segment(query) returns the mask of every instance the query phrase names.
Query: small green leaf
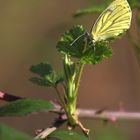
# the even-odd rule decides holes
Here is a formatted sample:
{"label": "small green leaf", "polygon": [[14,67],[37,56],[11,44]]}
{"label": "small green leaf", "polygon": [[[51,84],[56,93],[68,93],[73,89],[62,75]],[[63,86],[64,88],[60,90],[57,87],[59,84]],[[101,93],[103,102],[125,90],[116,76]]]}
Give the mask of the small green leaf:
{"label": "small green leaf", "polygon": [[63,75],[59,73],[57,73],[54,71],[48,75],[45,76],[40,78],[41,77],[33,77],[29,80],[33,81],[31,82],[40,86],[44,86],[48,87],[53,86],[54,87],[59,83],[63,81]]}
{"label": "small green leaf", "polygon": [[32,66],[30,70],[34,73],[37,74],[37,77],[32,77],[30,80],[35,84],[42,86],[56,86],[58,83],[63,81],[63,75],[60,73],[56,73],[48,63],[40,63],[40,64]]}
{"label": "small green leaf", "polygon": [[44,78],[36,77],[32,77],[30,80],[31,82],[37,85],[42,86],[48,86],[46,87],[51,86],[53,86]]}
{"label": "small green leaf", "polygon": [[[111,56],[112,54],[112,49],[108,47],[108,43],[104,41],[105,42],[98,42],[94,43],[92,37],[92,36],[85,32],[85,29],[81,26],[74,26],[74,27],[65,33],[60,40],[57,45],[58,50],[64,54],[69,55],[72,57],[76,57],[79,62],[85,64],[97,64],[103,60],[105,58],[107,58]],[[72,38],[70,40],[66,39],[68,38]]]}
{"label": "small green leaf", "polygon": [[[84,40],[85,28],[84,30],[83,26],[79,25],[73,27],[71,27],[73,28],[68,31],[64,33],[64,34],[58,42],[57,46],[56,46],[58,50],[59,51],[64,54],[65,54],[75,57],[80,58],[82,53],[84,49]],[[75,43],[73,43],[74,41],[75,41]],[[75,40],[77,39],[77,41],[76,41]],[[80,38],[78,39],[76,38]]]}
{"label": "small green leaf", "polygon": [[99,6],[96,5],[86,8],[78,10],[76,12],[74,15],[74,17],[78,17],[84,15],[94,13],[100,13],[105,9],[105,5],[97,5]]}
{"label": "small green leaf", "polygon": [[97,64],[99,63],[104,59],[108,58],[112,56],[112,50],[109,46],[108,48],[108,44],[105,42],[97,42],[95,45],[91,44],[91,47],[84,52],[83,56],[80,61],[81,63],[86,64]]}
{"label": "small green leaf", "polygon": [[2,124],[0,126],[0,140],[32,140],[34,139],[29,136],[25,134],[14,129],[9,127]]}
{"label": "small green leaf", "polygon": [[0,116],[22,116],[27,115],[34,112],[45,111],[45,112],[53,108],[53,105],[52,104],[48,102],[43,100],[27,99],[21,99],[16,101],[15,101],[7,104],[1,107],[0,108]]}
{"label": "small green leaf", "polygon": [[[92,6],[86,8],[80,9],[75,12],[74,17],[78,17],[89,14],[102,13],[108,6],[112,1],[113,0],[104,0],[106,1],[101,0],[103,1],[99,4],[98,5],[94,3]],[[140,6],[139,0],[128,0],[129,5],[130,3],[131,8],[139,8]]]}
{"label": "small green leaf", "polygon": [[51,138],[52,137],[56,138],[60,140],[87,140],[89,139],[85,136],[81,134],[71,131],[62,131],[58,130],[60,131],[56,131],[50,134],[49,137]]}
{"label": "small green leaf", "polygon": [[100,13],[104,11],[112,1],[113,0],[104,0],[106,1],[101,0],[103,1],[99,3],[101,4],[96,4],[93,0],[93,5],[89,7],[78,10],[75,12],[74,17],[77,17],[85,15],[90,14]]}
{"label": "small green leaf", "polygon": [[41,63],[37,65],[33,65],[30,69],[30,71],[41,76],[44,76],[49,74],[52,73],[53,70],[50,64],[46,63]]}

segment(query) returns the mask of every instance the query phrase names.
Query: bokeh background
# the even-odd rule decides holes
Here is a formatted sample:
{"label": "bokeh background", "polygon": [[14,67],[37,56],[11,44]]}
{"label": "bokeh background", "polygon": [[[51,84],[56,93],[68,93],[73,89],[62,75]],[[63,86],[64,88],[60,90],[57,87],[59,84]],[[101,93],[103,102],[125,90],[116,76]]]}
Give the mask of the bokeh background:
{"label": "bokeh background", "polygon": [[[76,10],[89,6],[94,2],[91,0],[84,1],[82,0],[39,0],[0,0],[0,91],[7,92],[18,96],[41,99],[54,100],[55,96],[53,89],[33,85],[29,80],[32,75],[29,70],[30,66],[42,62],[49,62],[56,70],[60,71],[62,70],[61,57],[55,47],[59,39],[63,33],[74,25],[81,24],[89,31],[99,14],[92,14],[73,19],[73,15]],[[121,103],[126,111],[140,111],[140,69],[132,46],[126,36],[122,36],[124,37],[112,43],[113,53],[112,57],[95,66],[86,66],[83,75],[79,92],[78,106],[82,108],[98,108],[96,109],[104,108],[111,110],[119,110],[119,104]],[[139,129],[140,131],[140,121],[120,121],[113,125],[111,124],[105,124],[101,121],[82,119],[83,123],[90,128],[93,137],[98,140],[138,140],[140,136]],[[35,114],[20,118],[16,117],[12,117],[0,118],[0,122],[7,124],[22,131],[31,135],[34,135],[35,130],[39,128],[45,128],[52,122],[55,116],[51,114],[43,113]],[[135,33],[135,11],[132,21],[131,31]],[[6,104],[4,102],[0,101],[0,105]]]}

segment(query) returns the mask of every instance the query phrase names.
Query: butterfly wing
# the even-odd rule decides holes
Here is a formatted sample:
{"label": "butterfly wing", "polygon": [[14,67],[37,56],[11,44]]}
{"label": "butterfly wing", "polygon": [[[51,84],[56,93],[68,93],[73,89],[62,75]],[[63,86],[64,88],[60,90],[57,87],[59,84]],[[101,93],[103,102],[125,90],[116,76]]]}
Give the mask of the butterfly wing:
{"label": "butterfly wing", "polygon": [[97,41],[106,40],[110,38],[114,38],[114,37],[118,36],[127,30],[130,26],[132,14],[130,7],[127,1],[128,0],[116,0],[110,4],[103,12],[99,17],[93,26],[92,31],[91,33],[95,42]]}

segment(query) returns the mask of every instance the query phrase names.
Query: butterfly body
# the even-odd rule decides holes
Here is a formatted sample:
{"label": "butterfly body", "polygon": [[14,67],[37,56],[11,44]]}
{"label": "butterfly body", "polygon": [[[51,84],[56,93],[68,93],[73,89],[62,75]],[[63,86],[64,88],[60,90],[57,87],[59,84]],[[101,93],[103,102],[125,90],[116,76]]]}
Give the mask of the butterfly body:
{"label": "butterfly body", "polygon": [[129,5],[127,1],[128,0],[115,0],[104,10],[95,23],[92,28],[91,35],[92,33],[93,40],[94,42],[98,41],[102,41],[107,40],[111,38],[114,38],[122,34],[128,29],[129,29],[131,22],[132,13]]}

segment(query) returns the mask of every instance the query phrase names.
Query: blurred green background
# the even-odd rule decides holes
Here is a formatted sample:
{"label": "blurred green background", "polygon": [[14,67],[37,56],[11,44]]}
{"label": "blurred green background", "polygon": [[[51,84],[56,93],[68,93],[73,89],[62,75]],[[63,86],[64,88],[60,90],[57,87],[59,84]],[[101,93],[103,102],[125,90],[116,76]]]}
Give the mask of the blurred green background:
{"label": "blurred green background", "polygon": [[[60,71],[62,70],[61,57],[57,52],[55,47],[57,42],[63,33],[74,25],[81,24],[89,31],[99,14],[92,14],[78,18],[73,18],[74,12],[78,9],[84,8],[93,4],[92,0],[83,1],[85,0],[37,0],[0,0],[0,77],[0,90],[6,92],[23,97],[47,99],[48,100],[54,100],[55,96],[54,91],[51,89],[37,86],[32,84],[28,79],[33,75],[28,71],[31,65],[46,61],[50,63],[56,70]],[[113,50],[113,57],[95,66],[86,66],[84,70],[79,93],[78,106],[82,108],[98,108],[96,109],[105,108],[109,110],[119,110],[119,104],[123,103],[125,111],[140,111],[140,85],[140,69],[133,49],[125,35],[123,38],[116,41],[112,44]],[[94,137],[98,140],[138,140],[140,127],[140,122],[136,121],[123,121],[119,122],[114,125],[109,124],[105,125],[102,121],[86,120],[83,120],[87,127],[91,128],[93,138]],[[45,128],[52,122],[55,116],[48,114],[42,113],[20,118],[16,117],[8,118],[10,117],[0,118],[0,121],[25,132],[29,134],[34,135],[35,130],[39,128]],[[135,32],[135,13],[132,20],[131,32]],[[4,104],[4,102],[0,101],[0,105]]]}

